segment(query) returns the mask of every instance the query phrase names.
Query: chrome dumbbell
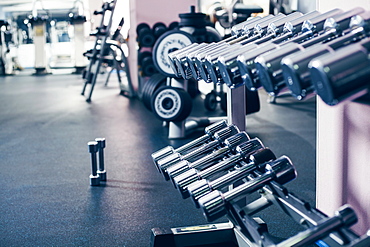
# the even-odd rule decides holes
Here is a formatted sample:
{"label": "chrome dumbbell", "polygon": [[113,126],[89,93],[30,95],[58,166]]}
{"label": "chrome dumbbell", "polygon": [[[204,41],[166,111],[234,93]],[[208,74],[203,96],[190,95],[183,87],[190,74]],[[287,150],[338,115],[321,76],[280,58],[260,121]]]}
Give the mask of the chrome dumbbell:
{"label": "chrome dumbbell", "polygon": [[[290,49],[284,52],[280,52],[280,48],[286,47],[287,44],[292,43],[300,43],[310,38],[315,34],[323,30],[324,24],[327,19],[342,13],[341,9],[334,9],[317,16],[313,17],[311,16],[300,25],[293,26],[290,22],[286,23],[284,34],[274,39],[270,44],[266,44],[267,47],[263,46],[257,49],[261,51],[253,51],[254,54],[247,53],[240,55],[237,59],[237,64],[244,84],[249,91],[254,91],[261,87],[259,79],[256,73],[255,64],[255,60],[256,56],[261,55],[269,51],[279,54],[283,55],[291,53]],[[296,19],[295,21],[306,17],[306,15]],[[275,51],[274,45],[277,45],[277,50]]]}
{"label": "chrome dumbbell", "polygon": [[208,82],[212,82],[212,78],[209,77],[207,70],[204,65],[207,59],[212,61],[211,57],[217,58],[220,53],[224,53],[226,49],[230,50],[230,51],[242,45],[242,41],[246,40],[252,36],[255,36],[254,39],[258,39],[258,35],[262,35],[269,24],[274,21],[281,19],[286,16],[282,14],[278,14],[280,15],[261,18],[260,20],[251,22],[244,26],[243,36],[233,36],[219,42],[211,44],[187,54],[186,59],[178,59],[179,63],[177,65],[178,68],[183,68],[184,74],[188,66],[192,72],[193,78],[198,80],[202,79]]}
{"label": "chrome dumbbell", "polygon": [[236,150],[236,154],[229,157],[205,169],[200,171],[193,168],[173,178],[174,186],[179,190],[182,195],[184,199],[190,196],[189,191],[188,193],[187,187],[193,183],[202,179],[206,179],[219,173],[230,169],[234,167],[236,163],[249,157],[249,155],[258,150],[264,148],[263,144],[258,138],[254,138],[237,146],[235,149]]}
{"label": "chrome dumbbell", "polygon": [[159,150],[155,152],[151,155],[154,163],[157,167],[157,161],[161,159],[174,153],[178,153],[183,154],[187,152],[192,149],[212,140],[213,140],[213,135],[218,131],[227,127],[228,125],[226,120],[222,120],[222,121],[217,122],[206,127],[205,130],[205,134],[190,142],[180,147],[176,148],[176,149],[171,146],[168,146]]}
{"label": "chrome dumbbell", "polygon": [[200,44],[196,43],[194,43],[181,49],[175,51],[168,54],[168,59],[170,66],[174,73],[176,77],[181,77],[181,73],[179,69],[177,68],[176,59],[177,56],[181,56],[181,54],[189,52],[193,50],[198,49]]}
{"label": "chrome dumbbell", "polygon": [[277,158],[269,148],[266,148],[259,150],[249,156],[246,163],[240,162],[236,168],[232,171],[224,175],[213,180],[202,179],[189,185],[187,188],[190,196],[197,207],[199,207],[198,200],[203,196],[215,190],[219,190],[239,181],[244,178],[249,174],[257,170],[264,170],[265,166],[265,163],[273,160]]}
{"label": "chrome dumbbell", "polygon": [[316,92],[325,103],[329,105],[335,105],[343,101],[355,99],[365,94],[369,91],[370,63],[369,55],[370,51],[370,37],[360,42],[343,48],[333,54],[321,56],[311,61],[309,66],[313,85],[314,85]]}
{"label": "chrome dumbbell", "polygon": [[[206,80],[216,83],[223,83],[222,77],[218,69],[217,65],[219,57],[235,52],[241,49],[245,49],[244,46],[251,44],[262,38],[262,37],[267,34],[271,26],[277,27],[273,24],[276,23],[278,26],[290,20],[298,17],[302,13],[296,12],[287,16],[276,16],[270,20],[260,23],[254,27],[253,32],[250,32],[249,35],[245,35],[239,38],[234,40],[229,43],[229,47],[225,48],[207,55],[202,63],[200,67],[203,71],[201,74],[203,80],[208,81]],[[249,46],[246,50],[250,49]]]}
{"label": "chrome dumbbell", "polygon": [[99,186],[100,184],[100,180],[99,176],[97,172],[98,168],[97,156],[98,148],[98,142],[94,141],[91,141],[87,143],[91,159],[91,174],[89,177],[91,186]]}
{"label": "chrome dumbbell", "polygon": [[175,153],[166,157],[162,159],[157,162],[159,169],[167,181],[169,180],[168,169],[176,164],[181,161],[195,160],[218,148],[223,145],[224,140],[238,133],[239,129],[234,125],[232,125],[218,131],[214,135],[214,140],[199,147],[184,155],[180,155],[179,153]]}
{"label": "chrome dumbbell", "polygon": [[207,82],[211,82],[211,79],[207,77],[207,72],[203,65],[207,56],[213,55],[223,51],[232,45],[237,43],[250,37],[257,33],[257,31],[261,30],[270,23],[286,16],[282,14],[280,14],[276,16],[269,16],[262,18],[258,20],[248,21],[243,27],[243,35],[237,36],[232,36],[219,42],[207,45],[207,47],[203,47],[199,49],[187,54],[186,59],[177,59],[181,62],[176,66],[181,68],[185,71],[187,66],[189,66],[191,70],[194,79],[199,80],[203,78]]}
{"label": "chrome dumbbell", "polygon": [[[230,54],[218,57],[218,68],[225,84],[231,88],[235,88],[244,84],[242,76],[250,76],[251,78],[254,70],[254,59],[259,55],[279,47],[277,44],[281,43],[291,38],[299,32],[304,22],[321,14],[317,11],[313,11],[297,18],[293,17],[290,21],[281,20],[270,24],[267,29],[267,35],[249,44],[243,46],[238,53]],[[239,67],[243,68],[240,72]]]}
{"label": "chrome dumbbell", "polygon": [[241,144],[250,140],[250,139],[247,133],[243,131],[230,137],[225,140],[220,148],[205,156],[193,162],[188,162],[190,161],[184,160],[174,165],[167,169],[167,172],[171,180],[175,177],[193,168],[198,170],[203,169],[213,164],[219,160],[226,157],[234,151],[237,146]]}
{"label": "chrome dumbbell", "polygon": [[283,156],[266,165],[266,172],[260,176],[253,179],[228,191],[224,193],[217,190],[210,193],[202,197],[198,200],[200,207],[202,210],[204,215],[208,221],[213,221],[223,216],[227,213],[226,205],[237,199],[253,192],[261,188],[271,182],[275,181],[280,184],[284,184],[296,178],[296,172],[294,167],[289,158],[285,156]]}
{"label": "chrome dumbbell", "polygon": [[313,93],[315,88],[312,84],[308,66],[311,60],[315,59],[316,57],[331,53],[332,55],[337,50],[360,40],[369,35],[370,25],[370,11],[368,11],[352,17],[349,27],[350,31],[342,36],[320,45],[313,46],[308,48],[303,51],[286,56],[281,62],[281,67],[285,81],[286,86],[291,90],[293,96],[300,100]]}
{"label": "chrome dumbbell", "polygon": [[300,43],[288,43],[280,48],[263,55],[259,56],[255,59],[257,73],[261,84],[266,91],[267,92],[272,95],[277,95],[281,91],[287,89],[285,85],[283,74],[281,68],[281,62],[284,57],[298,51],[304,50],[308,47],[318,44],[341,35],[343,31],[348,29],[350,24],[351,18],[356,15],[360,14],[364,12],[364,8],[355,8],[351,10],[327,19],[324,25],[324,31],[319,35]]}

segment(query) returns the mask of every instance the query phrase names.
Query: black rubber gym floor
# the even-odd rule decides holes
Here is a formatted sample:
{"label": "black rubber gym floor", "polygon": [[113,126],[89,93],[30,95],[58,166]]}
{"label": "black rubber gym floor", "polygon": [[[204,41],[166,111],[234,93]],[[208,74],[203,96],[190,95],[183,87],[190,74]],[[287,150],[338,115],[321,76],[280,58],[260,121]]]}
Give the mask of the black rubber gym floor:
{"label": "black rubber gym floor", "polygon": [[[96,87],[90,104],[80,95],[83,81],[79,75],[65,74],[41,76],[32,76],[29,72],[18,75],[0,78],[0,199],[0,246],[120,246],[133,247],[150,246],[151,229],[157,227],[173,227],[198,225],[207,223],[200,210],[195,207],[190,199],[184,201],[178,192],[157,172],[149,154],[167,145],[179,146],[202,134],[202,130],[195,133],[185,140],[168,140],[166,131],[161,122],[148,111],[139,100],[120,96],[117,84],[111,81],[106,88],[100,80]],[[276,104],[267,104],[265,92],[261,91],[261,111],[247,117],[247,131],[251,137],[258,137],[278,156],[285,154],[291,158],[298,172],[298,178],[285,186],[292,192],[314,206],[315,200],[315,160],[316,106],[315,99],[299,102],[290,97],[279,98]],[[105,161],[108,181],[99,187],[89,186],[90,158],[87,147],[87,142],[97,137],[106,137]],[[294,225],[286,221],[287,216],[281,212],[268,211],[260,216],[268,223],[269,231],[277,237],[286,237],[297,229]],[[204,116],[208,114],[201,103],[194,114],[198,116]],[[226,217],[217,222],[227,222]]]}

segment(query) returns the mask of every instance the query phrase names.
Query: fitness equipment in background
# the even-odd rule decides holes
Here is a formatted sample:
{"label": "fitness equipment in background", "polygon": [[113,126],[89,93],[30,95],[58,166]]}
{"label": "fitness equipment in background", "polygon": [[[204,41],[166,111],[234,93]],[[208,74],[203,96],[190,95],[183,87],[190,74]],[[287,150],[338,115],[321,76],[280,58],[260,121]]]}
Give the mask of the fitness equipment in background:
{"label": "fitness equipment in background", "polygon": [[240,2],[240,0],[233,0],[228,6],[224,6],[219,2],[214,3],[210,8],[209,13],[210,11],[210,18],[213,23],[218,22],[225,30],[229,30],[233,26],[246,20],[254,13],[261,13],[264,11],[261,7],[254,5],[246,5]]}
{"label": "fitness equipment in background", "polygon": [[46,27],[48,20],[49,22],[49,18],[47,15],[41,16],[36,15],[34,16],[30,16],[28,21],[31,23],[33,31],[33,42],[35,49],[35,54],[37,54],[37,56],[35,56],[35,71],[34,75],[43,75],[50,74],[50,69],[48,63],[48,58],[46,52],[46,40],[47,32]]}
{"label": "fitness equipment in background", "polygon": [[0,20],[0,76],[11,75],[14,73],[14,62],[13,62],[11,57],[10,56],[10,43],[12,43],[12,37],[11,28],[10,24],[6,21],[4,20]]}
{"label": "fitness equipment in background", "polygon": [[[357,222],[356,212],[348,205],[344,205],[331,217],[324,214],[297,196],[291,193],[283,185],[295,179],[297,175],[292,161],[286,155],[276,158],[272,151],[264,146],[262,142],[256,138],[249,140],[247,132],[239,132],[218,143],[213,151],[205,156],[199,155],[188,155],[201,149],[202,145],[209,145],[210,135],[206,134],[199,139],[176,149],[172,147],[167,147],[151,154],[155,165],[160,167],[179,153],[174,150],[186,150],[178,163],[171,161],[167,171],[191,159],[191,164],[197,164],[191,169],[172,177],[174,184],[184,199],[190,196],[209,222],[215,221],[224,216],[228,217],[229,223],[211,223],[207,225],[167,229],[161,228],[152,228],[151,247],[168,246],[195,246],[210,245],[247,247],[262,246],[274,246],[278,247],[293,246],[309,246],[313,244],[320,246],[339,246],[364,247],[370,245],[370,232],[360,237],[349,228]],[[268,223],[257,217],[258,213],[269,207],[274,207],[274,211],[286,215],[304,229],[294,233],[286,239],[270,235],[268,227]],[[210,126],[210,130],[214,127],[224,127],[223,122],[219,122]],[[229,150],[222,153],[222,157],[215,158],[214,154],[227,149]],[[234,145],[234,151],[228,149],[226,145]],[[218,131],[229,133],[224,131],[232,125]],[[212,160],[207,158],[213,156]]]}
{"label": "fitness equipment in background", "polygon": [[72,25],[73,25],[74,29],[74,60],[75,64],[74,65],[76,70],[75,73],[77,74],[81,74],[86,67],[86,60],[82,52],[80,51],[85,49],[85,37],[84,35],[85,31],[84,24],[86,21],[86,16],[70,13],[69,16],[69,20]]}
{"label": "fitness equipment in background", "polygon": [[[155,70],[167,78],[164,84],[159,75],[154,74],[142,85],[141,89],[142,99],[147,109],[150,101],[150,109],[158,119],[168,123],[169,129],[169,138],[181,138],[185,136],[186,120],[190,114],[192,109],[192,98],[199,93],[196,80],[185,80],[176,78],[168,60],[168,54],[172,52],[183,48],[196,42],[209,42],[218,41],[222,38],[215,29],[209,26],[206,20],[206,15],[202,13],[196,13],[193,5],[189,13],[179,14],[180,22],[174,22],[170,24],[168,29],[164,24],[160,22],[155,23],[150,31],[148,25],[142,24],[137,31],[138,35],[138,40],[139,44],[143,42],[144,34],[156,39],[155,43],[152,49],[152,58]],[[139,60],[142,74],[147,75],[154,72],[148,50],[142,49],[139,55]],[[150,69],[149,73],[146,70]]]}
{"label": "fitness equipment in background", "polygon": [[[89,34],[96,37],[93,49],[86,52],[84,54],[89,60],[89,64],[83,74],[84,84],[81,95],[82,94],[83,96],[88,85],[90,85],[90,91],[86,98],[87,103],[91,101],[91,98],[101,66],[104,64],[111,68],[106,79],[105,85],[107,85],[108,81],[113,70],[116,70],[120,87],[120,94],[129,97],[133,97],[135,94],[131,81],[128,62],[125,54],[121,47],[122,44],[118,41],[121,28],[125,20],[122,18],[115,32],[111,34],[112,19],[116,3],[116,0],[112,1],[103,3],[101,11],[94,11],[94,15],[102,15],[100,26],[93,33]],[[123,85],[120,75],[120,71],[124,71],[127,78],[127,85]],[[108,23],[105,27],[104,23]]]}

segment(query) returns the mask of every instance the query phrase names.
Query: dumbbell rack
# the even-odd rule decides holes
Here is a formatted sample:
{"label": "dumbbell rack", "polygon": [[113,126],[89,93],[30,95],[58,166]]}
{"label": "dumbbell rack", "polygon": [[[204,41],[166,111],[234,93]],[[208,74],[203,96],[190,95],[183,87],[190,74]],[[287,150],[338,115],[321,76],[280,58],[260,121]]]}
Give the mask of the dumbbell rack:
{"label": "dumbbell rack", "polygon": [[[206,240],[218,236],[229,237],[230,242],[233,242],[239,246],[306,246],[314,243],[319,246],[370,246],[370,230],[363,236],[359,236],[348,228],[357,222],[357,217],[354,212],[348,205],[341,208],[336,212],[336,216],[329,217],[293,194],[289,193],[287,189],[275,182],[265,183],[259,192],[260,198],[245,205],[241,206],[235,201],[227,202],[225,206],[230,223],[222,224],[214,224],[184,228],[174,228],[167,232],[162,229],[153,229],[152,246],[160,246],[160,241],[172,241],[173,245],[168,246],[189,246],[196,245],[209,244],[222,243],[215,241],[206,242]],[[288,239],[278,242],[274,238],[270,238],[265,223],[253,218],[253,214],[273,205],[276,206],[291,217],[295,221],[308,229]],[[240,99],[245,97],[241,94],[245,87],[237,87],[232,89],[228,93],[228,97],[230,108],[229,123],[244,127],[243,121],[245,114],[241,115],[235,112],[240,105]],[[245,183],[252,183],[262,175],[258,172],[254,172],[247,177]],[[167,240],[160,240],[161,236]],[[241,202],[247,198],[242,198]]]}
{"label": "dumbbell rack", "polygon": [[[307,246],[314,243],[318,246],[351,246],[362,247],[370,245],[370,231],[365,235],[360,237],[348,228],[357,222],[357,217],[354,211],[347,205],[340,208],[333,217],[329,217],[288,191],[283,185],[296,177],[294,166],[287,157],[283,156],[277,159],[257,165],[255,170],[252,163],[248,164],[241,162],[240,167],[249,167],[250,172],[245,177],[242,182],[235,183],[235,187],[229,187],[228,191],[222,192],[217,189],[200,197],[197,201],[208,221],[213,221],[226,214],[231,222],[170,229],[156,228],[152,229],[151,247],[168,246],[174,247],[185,246],[196,246],[224,244],[228,246],[250,247],[265,246]],[[275,206],[290,217],[298,224],[306,229],[289,238],[282,240],[269,234],[266,223],[261,219],[253,215],[271,206]],[[208,134],[191,143],[172,151],[168,148],[163,149],[151,155],[157,166],[163,168],[163,161],[169,161],[173,164],[166,170],[161,170],[164,176],[166,172],[171,177],[171,169],[179,164],[173,162],[172,158],[176,156],[163,156],[172,152],[189,150],[189,154],[197,152],[201,149],[196,143],[201,144],[212,131],[210,127]],[[223,143],[236,144],[243,132],[238,133],[226,139]],[[229,175],[238,173],[238,167],[229,173],[215,180],[225,180]],[[214,132],[214,137],[233,126],[229,126],[218,131]],[[255,142],[254,139],[244,142],[247,146],[251,147],[249,143]],[[260,198],[252,200],[248,198],[256,198],[251,193],[257,193]],[[186,173],[182,173],[171,180],[175,181]],[[212,152],[199,160],[209,157],[214,157]],[[251,155],[256,155],[254,149],[249,148]],[[180,183],[175,182],[179,190]],[[193,164],[198,163],[197,159]]]}

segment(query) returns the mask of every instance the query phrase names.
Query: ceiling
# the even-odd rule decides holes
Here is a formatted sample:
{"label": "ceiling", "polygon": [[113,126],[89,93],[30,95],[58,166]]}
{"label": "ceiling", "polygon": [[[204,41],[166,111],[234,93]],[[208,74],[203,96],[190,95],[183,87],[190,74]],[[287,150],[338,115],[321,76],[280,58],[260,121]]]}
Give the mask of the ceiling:
{"label": "ceiling", "polygon": [[45,8],[48,12],[48,14],[53,16],[64,15],[74,9],[76,9],[76,6],[80,6],[80,3],[84,2],[84,0],[25,0],[0,0],[0,11],[6,16],[13,15],[11,16],[28,15],[32,14],[32,9],[38,9],[38,13],[42,14],[46,14],[46,12],[41,10]]}

